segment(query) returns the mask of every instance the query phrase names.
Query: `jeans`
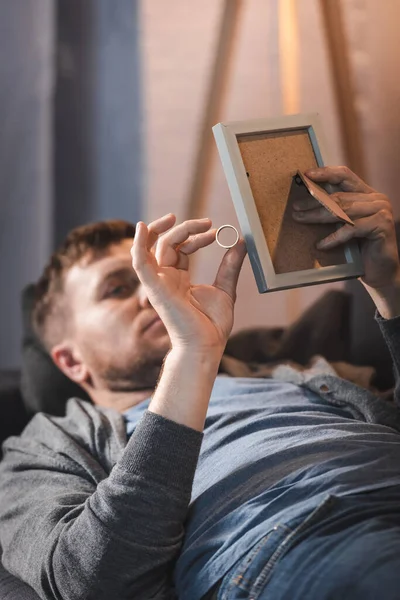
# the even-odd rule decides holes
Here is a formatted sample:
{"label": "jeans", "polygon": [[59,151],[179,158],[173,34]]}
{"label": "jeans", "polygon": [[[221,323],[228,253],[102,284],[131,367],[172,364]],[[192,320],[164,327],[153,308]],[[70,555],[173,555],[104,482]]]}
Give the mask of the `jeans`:
{"label": "jeans", "polygon": [[376,600],[400,600],[400,489],[396,487],[352,496],[328,496],[321,505],[304,519],[296,519],[283,525],[279,523],[255,544],[253,548],[228,571],[211,597],[220,600]]}

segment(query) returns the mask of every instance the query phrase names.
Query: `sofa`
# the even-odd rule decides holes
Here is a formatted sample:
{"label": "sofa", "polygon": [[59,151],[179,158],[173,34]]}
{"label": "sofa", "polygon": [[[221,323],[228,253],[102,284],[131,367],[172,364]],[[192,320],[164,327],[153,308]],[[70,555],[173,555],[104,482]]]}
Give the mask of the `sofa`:
{"label": "sofa", "polygon": [[[291,337],[285,351],[289,359],[304,362],[298,351],[303,347],[295,341],[304,339],[304,331],[313,333],[308,336],[311,346],[307,351],[320,353],[332,360],[343,360],[356,365],[369,365],[375,368],[374,386],[383,391],[393,387],[394,379],[390,356],[374,318],[375,308],[371,299],[357,280],[350,280],[345,283],[344,291],[332,290],[323,295],[291,328]],[[43,411],[56,415],[63,415],[67,398],[74,396],[89,400],[86,394],[57,369],[35,335],[30,324],[30,316],[33,294],[33,286],[28,286],[23,293],[22,302],[24,329],[22,344],[22,370],[0,371],[0,444],[10,435],[18,435],[36,412]],[[8,573],[2,566],[0,560],[0,600],[39,600],[37,594],[30,588]],[[246,352],[245,340],[262,334],[272,345],[285,338],[285,328],[264,328],[250,333],[250,338],[240,333],[233,337],[233,342],[227,344],[227,353],[232,348],[241,348],[241,352]]]}

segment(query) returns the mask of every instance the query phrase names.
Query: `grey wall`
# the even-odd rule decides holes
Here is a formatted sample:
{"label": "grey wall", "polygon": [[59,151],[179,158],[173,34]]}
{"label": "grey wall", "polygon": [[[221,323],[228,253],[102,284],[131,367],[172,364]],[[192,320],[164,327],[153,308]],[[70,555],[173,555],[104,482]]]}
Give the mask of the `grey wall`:
{"label": "grey wall", "polygon": [[72,226],[94,219],[119,218],[138,220],[141,214],[142,178],[142,115],[138,5],[137,0],[58,0],[57,35],[58,61],[55,109],[55,232],[57,243]]}
{"label": "grey wall", "polygon": [[0,367],[11,367],[18,364],[21,332],[20,323],[19,296],[21,288],[29,281],[36,277],[51,248],[53,235],[52,218],[51,136],[52,114],[54,3],[50,0],[0,0]]}
{"label": "grey wall", "polygon": [[21,290],[25,284],[37,278],[50,252],[71,227],[90,221],[108,218],[123,218],[135,221],[142,217],[141,197],[143,180],[142,115],[138,13],[138,0],[17,0],[0,0],[0,325],[0,368],[19,366],[21,336],[19,299]]}

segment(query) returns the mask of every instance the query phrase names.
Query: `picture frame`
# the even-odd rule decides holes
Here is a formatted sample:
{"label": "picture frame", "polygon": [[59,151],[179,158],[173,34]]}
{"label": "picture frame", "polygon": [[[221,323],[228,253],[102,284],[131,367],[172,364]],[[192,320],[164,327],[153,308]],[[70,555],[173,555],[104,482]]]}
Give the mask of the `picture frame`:
{"label": "picture frame", "polygon": [[[298,173],[314,167],[324,166],[329,159],[318,113],[303,115],[290,115],[269,119],[257,119],[216,124],[212,129],[223,168],[247,250],[259,292],[264,293],[355,278],[363,276],[363,265],[357,240],[352,240],[332,250],[317,250],[314,244],[339,228],[341,224],[306,224],[295,221],[292,216],[292,204],[310,193],[306,186],[302,185]],[[326,185],[325,190],[330,195],[336,188]]]}

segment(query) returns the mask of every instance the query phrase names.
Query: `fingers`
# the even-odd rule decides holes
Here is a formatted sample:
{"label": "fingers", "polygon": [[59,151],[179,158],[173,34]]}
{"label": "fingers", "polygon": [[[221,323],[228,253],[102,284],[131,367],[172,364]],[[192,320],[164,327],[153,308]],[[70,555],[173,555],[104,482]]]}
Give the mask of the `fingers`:
{"label": "fingers", "polygon": [[346,224],[316,244],[316,248],[319,249],[329,250],[356,237],[366,237],[367,233],[369,233],[369,226],[372,226],[371,217],[366,217],[365,219],[359,222],[357,228]]}
{"label": "fingers", "polygon": [[201,219],[196,219],[188,220],[176,226],[163,236],[159,241],[159,246],[161,247],[181,244],[187,240],[189,236],[209,230],[211,226],[211,220],[208,218],[203,218]]}
{"label": "fingers", "polygon": [[216,237],[216,231],[218,231],[214,228],[202,234],[198,235],[198,234],[190,236],[188,240],[178,246],[178,251],[187,255],[191,254],[195,252],[199,249],[207,246],[214,242]]}
{"label": "fingers", "polygon": [[318,183],[329,183],[333,185],[340,185],[343,191],[369,193],[375,191],[347,167],[343,166],[334,167],[323,167],[310,169],[305,173],[309,178]]}
{"label": "fingers", "polygon": [[301,200],[297,200],[293,205],[292,208],[296,211],[305,211],[314,209],[318,207],[321,207],[321,203],[312,196],[310,193],[308,197]]}
{"label": "fingers", "polygon": [[147,247],[149,251],[158,239],[159,235],[164,233],[170,229],[174,225],[176,221],[176,217],[173,213],[169,213],[154,221],[148,225],[148,236]]}
{"label": "fingers", "polygon": [[339,218],[330,212],[323,206],[319,205],[319,207],[312,210],[301,211],[293,212],[293,217],[297,222],[301,222],[307,224],[313,224],[320,223],[318,224],[329,223],[340,222]]}
{"label": "fingers", "polygon": [[188,256],[201,248],[208,246],[215,241],[216,229],[211,229],[211,220],[207,218],[188,220],[174,227],[176,216],[170,213],[151,223],[147,226],[143,223],[138,223],[132,252],[133,265],[135,270],[139,270],[143,273],[146,268],[143,264],[147,261],[151,265],[154,256],[150,251],[156,242],[154,254],[157,265],[162,267],[173,266],[179,269],[188,269],[189,263]]}
{"label": "fingers", "polygon": [[247,252],[245,242],[241,238],[237,244],[226,252],[222,260],[213,285],[218,288],[226,292],[232,299],[235,303],[236,297],[236,291],[238,279],[243,262]]}
{"label": "fingers", "polygon": [[[209,231],[211,224],[211,220],[207,218],[186,221],[176,226],[159,238],[157,244],[155,254],[157,261],[160,266],[176,266],[179,268],[187,268],[187,261],[179,256],[181,246],[191,238],[193,241],[192,247],[201,247],[210,243],[215,240],[215,232],[212,236],[210,233],[204,241],[201,234]],[[186,251],[184,254],[192,253]],[[180,264],[177,263],[180,259]],[[192,238],[190,236],[197,236]]]}
{"label": "fingers", "polygon": [[148,239],[149,233],[148,228],[144,222],[137,222],[133,244],[131,249],[132,265],[141,283],[148,286],[153,286],[157,284],[157,273],[155,269],[153,256],[148,252]]}
{"label": "fingers", "polygon": [[383,236],[388,236],[393,229],[394,222],[392,213],[384,209],[373,215],[357,220],[354,227],[347,224],[342,227],[319,242],[316,246],[319,249],[329,250],[354,238],[359,238],[376,239]]}
{"label": "fingers", "polygon": [[[373,215],[387,207],[387,203],[383,201],[364,202],[348,200],[341,200],[339,204],[346,214],[354,221],[361,218]],[[322,223],[329,223],[340,222],[340,219],[339,219],[324,207],[318,204],[318,207],[310,210],[297,211],[293,212],[293,217],[296,221],[309,224]]]}
{"label": "fingers", "polygon": [[[339,206],[346,212],[346,208],[350,207],[356,202],[366,202],[371,203],[377,201],[382,201],[389,202],[386,196],[377,192],[366,194],[362,192],[337,192],[330,194],[330,198],[336,201]],[[296,200],[292,207],[296,211],[306,211],[321,207],[321,203],[310,194],[308,197],[300,200]]]}

